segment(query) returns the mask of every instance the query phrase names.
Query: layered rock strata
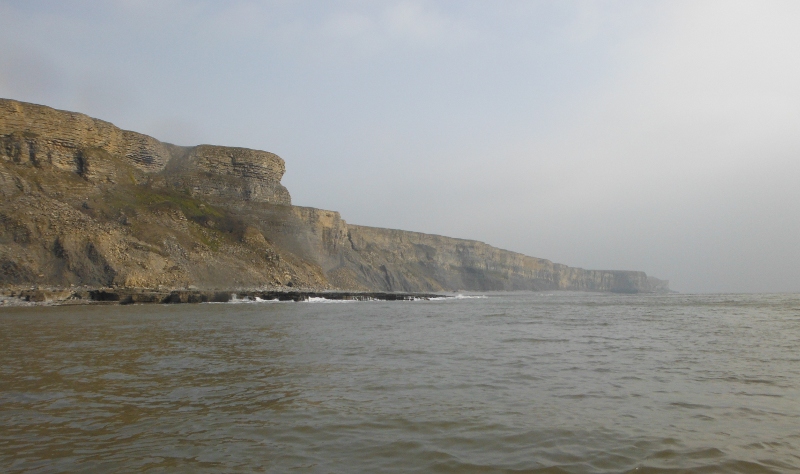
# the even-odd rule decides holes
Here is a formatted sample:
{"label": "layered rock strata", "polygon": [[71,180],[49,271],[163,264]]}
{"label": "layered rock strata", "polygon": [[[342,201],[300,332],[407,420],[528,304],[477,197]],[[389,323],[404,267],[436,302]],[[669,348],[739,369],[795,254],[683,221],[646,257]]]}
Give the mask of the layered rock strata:
{"label": "layered rock strata", "polygon": [[284,161],[275,154],[251,149],[202,145],[191,147],[180,147],[165,143],[143,134],[119,129],[112,124],[77,113],[57,110],[47,107],[0,98],[0,159],[17,164],[53,168],[74,173],[93,182],[108,181],[116,183],[118,167],[109,157],[121,158],[137,170],[160,177],[154,183],[164,182],[170,187],[200,197],[291,204],[289,192],[279,183],[285,171]]}
{"label": "layered rock strata", "polygon": [[168,178],[169,185],[174,188],[187,190],[191,195],[224,202],[235,200],[266,202],[281,204],[292,204],[288,190],[279,183],[285,171],[284,161],[276,155],[268,152],[243,148],[202,145],[173,153],[164,173]]}
{"label": "layered rock strata", "polygon": [[458,290],[567,290],[632,292],[668,291],[668,284],[640,272],[584,270],[496,248],[480,242],[405,231],[358,226],[346,223],[337,212],[293,206],[288,191],[279,183],[286,168],[282,159],[271,153],[248,149],[203,145],[192,147],[175,146],[80,114],[0,98],[0,285],[8,287],[37,285],[110,287],[227,289],[236,288],[315,288],[321,290],[428,292]]}
{"label": "layered rock strata", "polygon": [[[459,289],[477,291],[552,290],[601,291],[628,293],[669,291],[668,282],[651,277],[640,271],[585,270],[493,247],[482,242],[407,231],[352,225],[342,220],[339,213],[311,208],[292,207],[292,218],[299,222],[292,231],[282,233],[293,236],[294,244],[302,246],[301,252],[321,266],[329,282],[339,287],[350,288],[379,289],[386,291],[450,291]],[[269,227],[274,231],[292,220],[284,218],[282,222],[274,222]],[[277,233],[272,238],[278,242],[281,234]]]}

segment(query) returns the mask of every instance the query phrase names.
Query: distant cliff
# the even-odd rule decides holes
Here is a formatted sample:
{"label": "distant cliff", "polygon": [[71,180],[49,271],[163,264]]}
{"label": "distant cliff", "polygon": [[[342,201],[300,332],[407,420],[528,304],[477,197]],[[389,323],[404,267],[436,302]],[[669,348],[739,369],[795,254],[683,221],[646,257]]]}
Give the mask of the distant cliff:
{"label": "distant cliff", "polygon": [[282,158],[264,151],[206,145],[180,147],[80,114],[0,98],[0,285],[72,285],[182,288],[295,287],[382,291],[509,290],[573,290],[630,292],[668,292],[668,283],[640,272],[585,270],[495,248],[479,242],[413,232],[349,225],[335,212],[291,205],[290,193],[279,183],[286,169]]}
{"label": "distant cliff", "polygon": [[[438,291],[458,289],[480,291],[505,290],[554,290],[607,291],[628,293],[669,291],[668,282],[649,277],[644,272],[621,271],[584,270],[496,248],[481,242],[406,231],[351,225],[342,220],[337,212],[294,206],[290,216],[273,215],[265,221],[264,231],[273,241],[280,242],[282,235],[290,235],[298,252],[319,265],[330,282],[339,288],[358,288],[389,291]],[[281,233],[279,229],[288,227],[293,230]]]}

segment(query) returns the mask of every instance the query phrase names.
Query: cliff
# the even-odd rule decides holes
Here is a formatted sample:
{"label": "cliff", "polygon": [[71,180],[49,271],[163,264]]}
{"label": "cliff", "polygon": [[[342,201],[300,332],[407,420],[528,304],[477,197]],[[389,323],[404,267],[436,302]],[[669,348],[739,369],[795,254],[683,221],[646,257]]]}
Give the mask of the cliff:
{"label": "cliff", "polygon": [[336,212],[291,205],[290,193],[280,184],[286,166],[279,156],[264,151],[206,145],[182,147],[160,142],[152,137],[119,129],[112,124],[80,114],[0,98],[0,286],[71,285],[138,287],[265,288],[297,287],[369,291],[522,290],[576,290],[630,292],[668,291],[668,284],[640,272],[583,270],[495,248],[480,242],[405,231],[357,226],[346,223]]}
{"label": "cliff", "polygon": [[149,184],[161,188],[167,186],[184,191],[193,196],[214,200],[239,200],[291,204],[289,192],[279,183],[285,171],[285,164],[281,158],[271,153],[250,149],[203,145],[192,147],[180,147],[160,142],[154,138],[134,132],[122,130],[109,123],[79,113],[60,111],[47,107],[4,99],[0,99],[0,156],[5,162],[30,166],[47,171],[65,171],[74,173],[92,183],[117,182],[121,176],[120,159],[129,167],[158,179],[145,179]]}
{"label": "cliff", "polygon": [[[337,212],[294,206],[289,217],[273,221],[263,230],[273,241],[280,242],[281,235],[291,235],[298,252],[319,265],[330,283],[341,288],[358,288],[387,291],[444,291],[460,289],[477,291],[550,290],[607,291],[628,293],[669,291],[668,282],[647,276],[644,272],[626,271],[585,270],[555,263],[550,261],[496,248],[481,242],[399,230],[359,226],[345,223]],[[273,232],[288,225],[294,228],[288,232]]]}

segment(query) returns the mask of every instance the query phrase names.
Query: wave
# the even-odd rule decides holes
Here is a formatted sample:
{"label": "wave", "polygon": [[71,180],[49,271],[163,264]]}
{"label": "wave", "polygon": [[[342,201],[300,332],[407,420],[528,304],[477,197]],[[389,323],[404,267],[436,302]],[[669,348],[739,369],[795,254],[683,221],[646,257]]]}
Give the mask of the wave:
{"label": "wave", "polygon": [[237,294],[232,294],[230,300],[226,304],[247,304],[270,303],[278,303],[282,301],[275,299],[263,299],[259,297],[247,297],[239,298]]}
{"label": "wave", "polygon": [[[271,303],[291,303],[295,302],[312,303],[350,303],[359,302],[382,301],[378,298],[367,297],[350,299],[334,299],[322,297],[310,297],[297,301],[293,300],[267,299],[263,299],[257,296],[245,296],[241,297],[236,294],[231,294],[229,302],[209,302],[206,304],[248,304]],[[485,295],[468,295],[458,294],[453,296],[429,297],[413,297],[401,300],[396,300],[396,302],[409,301],[407,302],[428,301],[464,300],[471,299],[485,299],[489,297]]]}
{"label": "wave", "polygon": [[454,296],[433,297],[428,299],[430,301],[458,300],[467,299],[485,299],[489,297],[485,295],[468,295],[458,294]]}
{"label": "wave", "polygon": [[306,303],[350,303],[359,302],[359,300],[351,299],[352,300],[338,299],[329,299],[322,297],[309,297],[308,299],[300,301]]}

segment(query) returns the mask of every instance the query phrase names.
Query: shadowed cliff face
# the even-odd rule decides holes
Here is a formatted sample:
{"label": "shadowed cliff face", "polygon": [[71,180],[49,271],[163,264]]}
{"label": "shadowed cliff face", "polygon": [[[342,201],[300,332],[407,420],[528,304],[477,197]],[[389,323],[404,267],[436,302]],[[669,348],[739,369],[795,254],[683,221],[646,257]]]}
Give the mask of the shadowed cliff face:
{"label": "shadowed cliff face", "polygon": [[338,213],[311,208],[292,207],[294,218],[299,221],[296,241],[304,246],[302,253],[320,265],[331,283],[340,287],[378,289],[388,291],[445,291],[462,289],[475,291],[512,290],[556,290],[607,291],[627,293],[669,291],[668,282],[649,277],[644,272],[583,270],[496,248],[481,242],[406,231],[351,225],[342,220]]}
{"label": "shadowed cliff face", "polygon": [[631,292],[668,291],[667,283],[638,272],[582,270],[492,247],[484,243],[405,231],[349,225],[336,212],[292,206],[288,191],[279,183],[286,169],[283,160],[270,152],[217,146],[178,147],[80,114],[0,98],[0,285],[89,285],[93,286],[237,288],[246,287],[300,287],[413,292],[453,290],[577,290]]}

